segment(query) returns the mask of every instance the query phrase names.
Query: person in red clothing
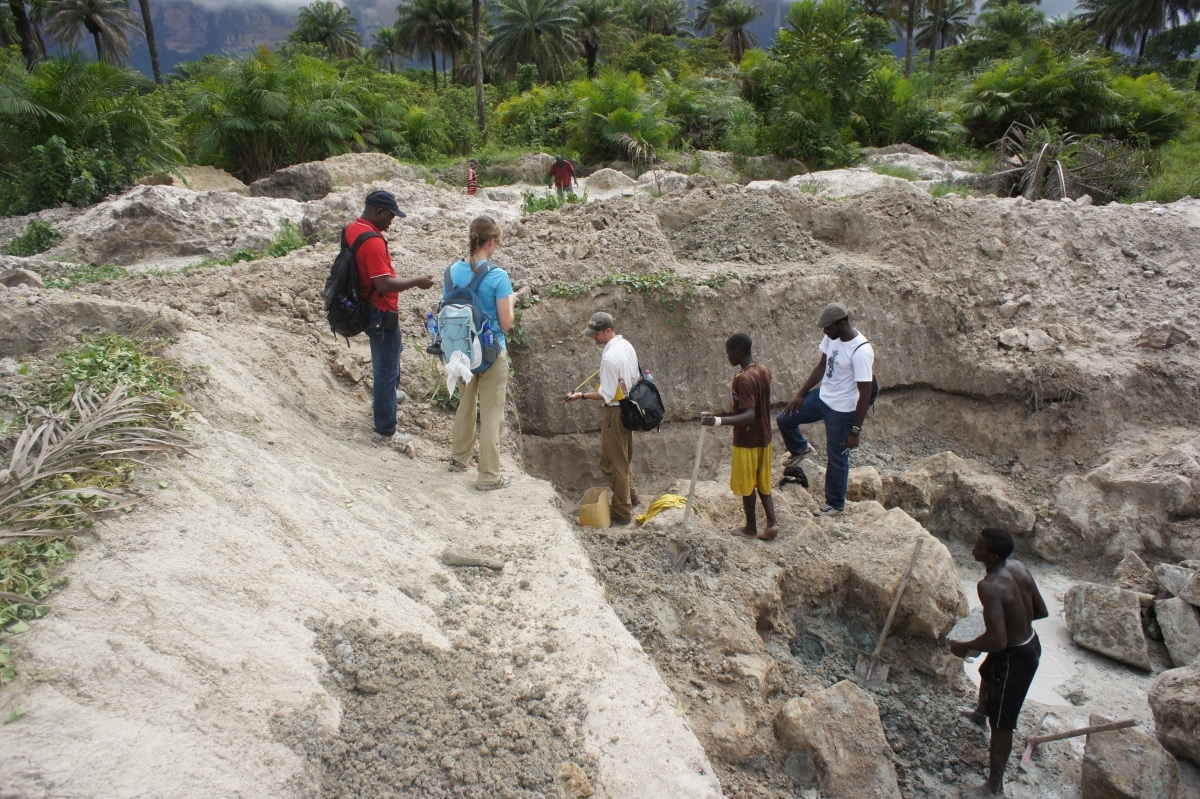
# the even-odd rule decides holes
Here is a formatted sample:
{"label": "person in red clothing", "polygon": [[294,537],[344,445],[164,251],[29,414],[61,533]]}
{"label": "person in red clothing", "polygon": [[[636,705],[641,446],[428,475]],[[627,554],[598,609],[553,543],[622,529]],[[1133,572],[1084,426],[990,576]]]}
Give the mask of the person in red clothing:
{"label": "person in red clothing", "polygon": [[470,160],[468,168],[466,182],[466,191],[469,196],[473,196],[477,193],[479,186],[478,175],[477,173],[479,164],[477,160]]}
{"label": "person in red clothing", "polygon": [[564,192],[577,184],[573,164],[560,154],[556,158],[554,163],[550,166],[549,173],[550,185],[556,188],[559,202],[564,201]]}
{"label": "person in red clothing", "polygon": [[344,245],[350,246],[363,232],[379,234],[363,242],[355,254],[362,295],[368,297],[371,305],[369,326],[366,332],[370,343],[373,372],[373,442],[394,444],[403,447],[409,444],[411,437],[397,431],[397,391],[400,374],[400,358],[403,344],[398,322],[398,293],[412,288],[429,289],[433,284],[433,276],[427,275],[405,280],[397,277],[383,234],[388,230],[394,219],[406,217],[390,192],[379,190],[367,195],[361,216],[346,227]]}

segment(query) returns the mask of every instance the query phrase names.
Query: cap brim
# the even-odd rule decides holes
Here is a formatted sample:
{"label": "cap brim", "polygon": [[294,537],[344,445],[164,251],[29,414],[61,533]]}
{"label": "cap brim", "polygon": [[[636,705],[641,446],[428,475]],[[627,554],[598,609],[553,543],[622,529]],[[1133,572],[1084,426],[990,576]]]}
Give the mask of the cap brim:
{"label": "cap brim", "polygon": [[589,326],[583,330],[581,335],[587,337],[594,338],[599,331]]}

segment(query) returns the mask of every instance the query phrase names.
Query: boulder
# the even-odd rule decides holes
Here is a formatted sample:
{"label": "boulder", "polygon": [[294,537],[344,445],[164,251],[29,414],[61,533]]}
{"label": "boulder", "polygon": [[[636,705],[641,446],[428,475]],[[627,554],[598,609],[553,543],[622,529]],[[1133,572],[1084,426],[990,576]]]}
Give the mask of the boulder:
{"label": "boulder", "polygon": [[0,269],[0,284],[10,288],[21,286],[32,288],[40,288],[44,286],[42,278],[36,273],[27,269],[18,267]]}
{"label": "boulder", "polygon": [[1176,345],[1190,340],[1191,336],[1185,332],[1169,324],[1149,326],[1143,330],[1136,344],[1137,347],[1153,349],[1167,349]]}
{"label": "boulder", "polygon": [[[998,334],[997,339],[1002,348],[1020,350],[1026,347],[1028,338],[1026,333],[1018,328],[1013,327],[1005,329]],[[1015,308],[1019,307],[1014,304],[1011,305]]]}
{"label": "boulder", "polygon": [[135,182],[139,185],[166,185],[189,189],[193,191],[221,191],[246,195],[249,190],[246,184],[229,173],[211,166],[201,165],[180,167],[176,173],[161,173],[149,176]]}
{"label": "boulder", "polygon": [[1135,552],[1129,551],[1124,556],[1114,571],[1113,577],[1116,585],[1121,588],[1151,595],[1158,593],[1159,585],[1154,573]]}
{"label": "boulder", "polygon": [[481,177],[496,178],[502,181],[524,182],[533,186],[546,186],[549,182],[549,167],[555,160],[554,156],[543,153],[531,153],[522,156],[515,162],[503,164],[494,164],[482,167],[480,171]]}
{"label": "boulder", "polygon": [[1157,737],[1168,750],[1178,757],[1186,758],[1194,764],[1200,765],[1200,662],[1163,672],[1151,687],[1148,699],[1155,721]]}
{"label": "boulder", "polygon": [[1200,606],[1200,572],[1193,572],[1189,579],[1180,589],[1177,594],[1179,598],[1192,604]]}
{"label": "boulder", "polygon": [[987,526],[1004,527],[1018,537],[1033,532],[1036,516],[1032,508],[1022,500],[1009,496],[1007,483],[1002,477],[986,473],[982,466],[947,451],[915,462],[910,469],[898,476],[891,476],[882,482],[884,505],[901,507],[936,535],[952,537],[972,544],[980,529]]}
{"label": "boulder", "polygon": [[631,189],[637,185],[637,181],[622,173],[608,168],[602,168],[585,179],[587,189],[612,190]]}
{"label": "boulder", "polygon": [[[1081,787],[1083,799],[1173,799],[1178,789],[1179,769],[1174,757],[1153,737],[1134,728],[1092,734],[1087,736],[1082,764]],[[1115,721],[1098,714],[1091,714],[1088,724],[1097,725]]]}
{"label": "boulder", "polygon": [[1073,640],[1079,645],[1135,667],[1149,671],[1151,667],[1141,619],[1141,609],[1144,601],[1152,601],[1153,597],[1115,587],[1090,583],[1081,583],[1072,586],[1064,595],[1064,615]]}
{"label": "boulder", "polygon": [[1155,601],[1155,615],[1165,643],[1175,667],[1187,666],[1200,658],[1200,614],[1194,606],[1179,597]]}
{"label": "boulder", "polygon": [[642,174],[637,180],[637,185],[641,190],[662,194],[667,194],[686,190],[688,182],[688,176],[684,174],[661,169],[653,169]]}
{"label": "boulder", "polygon": [[1160,563],[1155,566],[1153,572],[1162,590],[1173,596],[1178,596],[1195,576],[1196,571],[1172,564]]}
{"label": "boulder", "polygon": [[810,696],[790,700],[778,714],[775,724],[776,737],[785,748],[812,758],[821,795],[826,799],[900,799],[901,795],[891,757],[891,750],[885,737],[877,708],[871,696],[853,683],[845,680]]}
{"label": "boulder", "polygon": [[[1148,459],[1145,445],[1123,450],[1101,466],[1082,476],[1068,474],[1057,486],[1055,500],[1060,518],[1098,552],[1115,558],[1127,551],[1143,551],[1149,548],[1169,551],[1177,557],[1194,557],[1192,540],[1165,534],[1173,518],[1200,515],[1200,437],[1193,436]],[[1179,441],[1178,435],[1170,435],[1172,442]]]}
{"label": "boulder", "polygon": [[318,200],[333,192],[350,186],[388,180],[416,181],[419,176],[414,168],[402,164],[390,156],[379,153],[353,153],[331,157],[323,161],[299,164],[281,169],[251,184],[249,190],[251,196],[282,198],[304,201]]}
{"label": "boulder", "polygon": [[1026,348],[1031,352],[1038,353],[1054,349],[1056,345],[1055,340],[1044,331],[1040,329],[1033,329],[1028,332],[1026,344]]}
{"label": "boulder", "polygon": [[879,473],[874,467],[867,466],[850,469],[846,498],[850,501],[879,500],[882,496],[882,479]]}

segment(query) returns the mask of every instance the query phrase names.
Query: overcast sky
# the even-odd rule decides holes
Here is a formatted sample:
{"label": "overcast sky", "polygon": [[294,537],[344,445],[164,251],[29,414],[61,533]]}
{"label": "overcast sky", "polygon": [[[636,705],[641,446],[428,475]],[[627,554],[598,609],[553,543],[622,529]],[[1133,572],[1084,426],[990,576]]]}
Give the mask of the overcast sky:
{"label": "overcast sky", "polygon": [[1040,7],[1043,12],[1048,17],[1066,16],[1076,11],[1076,0],[1042,0]]}

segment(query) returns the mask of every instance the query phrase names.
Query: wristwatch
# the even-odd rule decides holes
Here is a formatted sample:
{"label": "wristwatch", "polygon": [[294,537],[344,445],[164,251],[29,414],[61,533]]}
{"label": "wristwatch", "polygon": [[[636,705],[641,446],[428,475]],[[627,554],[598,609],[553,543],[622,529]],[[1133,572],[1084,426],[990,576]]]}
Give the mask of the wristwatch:
{"label": "wristwatch", "polygon": [[851,426],[851,434],[856,436],[861,434],[861,428],[857,426]]}

